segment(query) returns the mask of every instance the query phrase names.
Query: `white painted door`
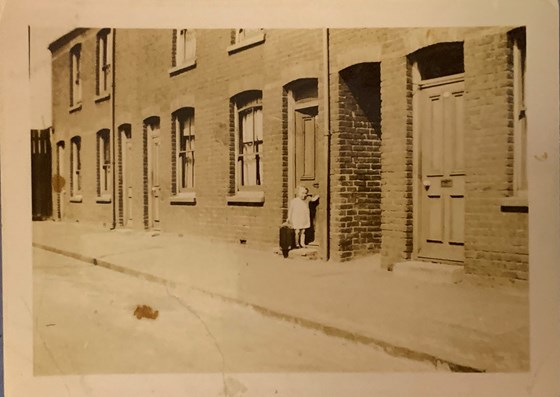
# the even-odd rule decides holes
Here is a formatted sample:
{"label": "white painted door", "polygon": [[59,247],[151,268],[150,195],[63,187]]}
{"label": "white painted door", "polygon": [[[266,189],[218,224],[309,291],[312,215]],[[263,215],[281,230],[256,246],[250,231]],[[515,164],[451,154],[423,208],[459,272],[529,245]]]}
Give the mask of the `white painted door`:
{"label": "white painted door", "polygon": [[123,198],[123,222],[124,226],[131,226],[133,221],[132,212],[132,196],[133,192],[132,185],[131,168],[130,163],[132,156],[132,140],[130,128],[121,129],[121,143],[122,189],[124,197]]}
{"label": "white painted door", "polygon": [[151,215],[150,220],[150,227],[154,230],[160,230],[160,218],[159,209],[161,196],[160,175],[160,143],[159,124],[155,123],[148,126],[148,133],[150,145],[149,156],[149,164],[150,196],[151,197],[150,210]]}
{"label": "white painted door", "polygon": [[465,183],[464,150],[464,82],[456,80],[450,83],[440,79],[432,84],[422,85],[420,109],[420,131],[421,151],[420,155],[421,179],[419,188],[420,196],[420,227],[419,256],[424,258],[463,262],[464,258],[464,199]]}

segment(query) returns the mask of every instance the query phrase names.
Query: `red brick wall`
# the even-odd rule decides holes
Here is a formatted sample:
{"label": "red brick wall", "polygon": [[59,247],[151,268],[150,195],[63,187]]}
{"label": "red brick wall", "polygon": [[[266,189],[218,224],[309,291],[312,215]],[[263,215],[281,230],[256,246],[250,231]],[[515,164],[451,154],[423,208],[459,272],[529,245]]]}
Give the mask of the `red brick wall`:
{"label": "red brick wall", "polygon": [[[247,244],[268,247],[276,245],[278,226],[286,216],[288,198],[287,84],[302,78],[318,78],[319,124],[321,138],[326,134],[325,122],[322,30],[267,30],[264,43],[229,54],[227,49],[232,39],[232,30],[197,30],[196,67],[170,76],[173,56],[173,32],[169,30],[118,30],[116,34],[116,125],[131,124],[133,152],[128,164],[135,170],[132,174],[134,227],[144,228],[147,214],[144,161],[146,146],[143,135],[143,121],[150,116],[160,117],[162,197],[160,207],[162,229],[232,241],[247,240]],[[438,42],[464,42],[465,60],[466,173],[465,264],[467,271],[478,274],[522,279],[527,277],[527,214],[502,212],[501,201],[512,193],[512,87],[511,56],[505,28],[425,29],[334,29],[330,29],[331,185],[331,254],[334,259],[343,260],[380,251],[385,266],[413,257],[413,124],[412,93],[414,89],[408,55],[419,49]],[[55,140],[63,139],[66,143],[65,177],[69,178],[70,137],[82,136],[82,163],[83,203],[69,203],[69,186],[65,203],[66,219],[108,223],[112,220],[111,205],[96,203],[96,131],[110,127],[110,101],[95,103],[95,30],[90,30],[57,50],[53,57],[53,105]],[[262,90],[264,122],[264,204],[260,206],[227,205],[226,197],[231,194],[233,153],[231,97],[245,90]],[[186,105],[195,109],[196,143],[196,205],[171,205],[173,193],[172,112]],[[381,121],[365,118],[356,90],[352,90],[345,72],[360,64],[376,65],[380,72],[359,74],[379,90],[370,97],[381,110]],[[69,114],[69,49],[78,42],[82,42],[82,109]],[[319,187],[321,198],[328,197],[324,175]],[[322,139],[318,147],[318,164],[325,162]],[[325,203],[319,206],[320,216],[326,219]]]}
{"label": "red brick wall", "polygon": [[483,275],[513,279],[528,279],[528,213],[504,212],[501,208],[504,198],[512,195],[513,187],[513,96],[512,49],[505,29],[501,32],[465,40],[465,78],[466,126],[465,145],[467,149],[465,158],[467,165],[465,230],[466,234],[465,251],[465,266],[467,272]]}
{"label": "red brick wall", "polygon": [[384,266],[410,258],[413,243],[412,226],[412,144],[411,105],[409,97],[410,81],[410,74],[407,59],[403,57],[386,59],[381,64],[382,123],[383,135],[381,150],[382,174],[382,200],[381,204],[382,212],[382,262]]}
{"label": "red brick wall", "polygon": [[381,56],[383,141],[382,145],[382,261],[385,266],[413,257],[412,190],[412,90],[411,71],[405,56],[418,49],[437,42],[454,41],[464,41],[465,71],[465,120],[466,176],[465,209],[465,266],[467,272],[487,276],[526,279],[528,270],[527,214],[501,211],[501,202],[512,192],[512,91],[511,50],[507,44],[506,28],[489,28],[480,30],[467,29],[446,34],[446,29],[418,31],[413,37],[409,32],[386,42]]}
{"label": "red brick wall", "polygon": [[[226,51],[231,42],[231,30],[197,30],[196,67],[170,77],[168,70],[172,67],[173,35],[171,30],[151,31],[117,30],[117,60],[122,59],[117,66],[117,114],[127,113],[127,119],[119,119],[117,123],[131,122],[134,153],[143,149],[141,120],[149,116],[160,116],[160,130],[162,138],[161,156],[162,200],[160,204],[162,230],[203,235],[231,241],[247,240],[248,244],[268,246],[276,244],[278,226],[282,221],[287,199],[285,175],[285,146],[282,121],[282,87],[290,81],[307,75],[298,73],[301,62],[312,62],[319,66],[321,57],[320,31],[271,31],[266,33],[265,43],[230,54]],[[227,205],[226,196],[231,195],[233,139],[230,133],[232,118],[229,99],[235,94],[250,89],[261,90],[264,113],[264,185],[265,203],[261,206],[245,206]],[[169,200],[173,194],[171,113],[183,106],[195,107],[196,145],[196,205],[172,205]],[[137,209],[146,206],[143,201],[135,202],[135,218],[141,220],[145,214]],[[136,177],[134,191],[140,194],[145,190],[143,181]],[[180,98],[186,95],[193,98],[193,103],[181,102]],[[140,166],[144,161],[137,153],[133,161]],[[312,77],[319,77],[318,69]],[[140,228],[144,222],[137,222]]]}
{"label": "red brick wall", "polygon": [[[96,202],[97,192],[97,149],[96,135],[99,130],[106,128],[111,128],[110,107],[110,100],[95,103],[94,99],[96,92],[96,36],[97,30],[87,30],[85,33],[71,40],[53,54],[52,68],[53,72],[52,86],[54,141],[65,141],[64,177],[66,181],[66,190],[63,201],[63,214],[66,219],[87,222],[102,224],[108,227],[112,224],[112,208],[111,204]],[[81,109],[70,112],[70,48],[81,42],[81,65],[82,105]],[[74,136],[81,136],[81,169],[82,195],[83,199],[81,203],[70,202],[70,164],[71,148],[70,139]]]}

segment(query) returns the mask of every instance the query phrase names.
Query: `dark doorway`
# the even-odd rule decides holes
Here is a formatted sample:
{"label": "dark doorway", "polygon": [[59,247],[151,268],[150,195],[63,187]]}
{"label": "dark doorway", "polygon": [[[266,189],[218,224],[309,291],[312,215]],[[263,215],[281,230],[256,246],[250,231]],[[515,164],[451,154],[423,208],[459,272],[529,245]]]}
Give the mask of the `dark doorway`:
{"label": "dark doorway", "polygon": [[42,130],[31,130],[31,153],[32,175],[32,220],[43,220],[52,217],[52,188],[51,190],[52,175],[50,133],[50,128]]}

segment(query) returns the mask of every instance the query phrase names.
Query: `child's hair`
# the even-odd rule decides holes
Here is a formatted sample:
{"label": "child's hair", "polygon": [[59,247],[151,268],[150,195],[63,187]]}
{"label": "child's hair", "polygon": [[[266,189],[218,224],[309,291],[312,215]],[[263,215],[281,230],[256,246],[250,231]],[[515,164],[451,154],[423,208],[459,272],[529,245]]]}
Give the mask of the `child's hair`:
{"label": "child's hair", "polygon": [[300,185],[297,187],[297,191],[298,193],[303,190],[304,190],[306,194],[309,192],[309,189],[306,187],[302,185]]}

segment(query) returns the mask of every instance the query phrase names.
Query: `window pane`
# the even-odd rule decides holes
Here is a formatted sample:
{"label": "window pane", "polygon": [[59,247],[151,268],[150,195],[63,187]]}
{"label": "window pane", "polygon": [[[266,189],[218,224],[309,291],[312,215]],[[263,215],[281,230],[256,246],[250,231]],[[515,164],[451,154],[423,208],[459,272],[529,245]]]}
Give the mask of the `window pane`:
{"label": "window pane", "polygon": [[182,152],[186,151],[187,147],[187,140],[188,138],[184,135],[184,131],[181,136],[180,149],[181,153]]}
{"label": "window pane", "polygon": [[242,118],[242,142],[245,143],[252,142],[253,140],[253,113],[250,111],[248,111],[243,113]]}
{"label": "window pane", "polygon": [[100,76],[101,82],[100,87],[103,92],[108,89],[107,85],[108,77],[108,67],[107,69],[108,61],[108,35],[106,34],[101,37],[101,52],[102,50],[101,59],[101,65]]}
{"label": "window pane", "polygon": [[186,149],[185,127],[185,119],[182,117],[180,117],[179,122],[179,151],[183,153]]}
{"label": "window pane", "polygon": [[236,30],[236,42],[240,42],[255,35],[260,33],[262,30],[262,28],[256,28],[258,29],[250,28],[251,29],[244,28],[240,28]]}
{"label": "window pane", "polygon": [[194,136],[195,132],[194,127],[194,116],[190,116],[189,118],[188,116],[188,127],[189,135]]}
{"label": "window pane", "polygon": [[184,56],[185,34],[185,30],[183,29],[184,30],[179,30],[177,34],[176,49],[176,62],[177,64],[181,64],[183,62]]}
{"label": "window pane", "polygon": [[72,190],[71,194],[74,195],[78,193],[81,189],[81,185],[80,166],[81,168],[80,159],[80,145],[79,141],[75,140],[71,144],[72,168]]}
{"label": "window pane", "polygon": [[175,119],[177,131],[177,180],[176,184],[178,192],[194,187],[194,117],[192,109],[185,109],[176,114]]}
{"label": "window pane", "polygon": [[193,59],[195,55],[196,46],[195,33],[193,30],[186,29],[182,29],[177,32],[176,39],[176,48],[175,61],[176,65],[180,65],[184,63],[189,60]]}
{"label": "window pane", "polygon": [[103,138],[104,150],[104,161],[107,163],[111,162],[110,161],[110,151],[109,138],[110,137],[106,136]]}
{"label": "window pane", "polygon": [[73,54],[72,58],[73,62],[72,68],[73,76],[73,104],[77,103],[81,101],[81,97],[80,74],[80,54],[79,49],[76,49]]}
{"label": "window pane", "polygon": [[254,155],[249,155],[244,157],[244,169],[245,183],[243,183],[247,186],[252,186],[256,185],[256,159]]}
{"label": "window pane", "polygon": [[187,152],[187,157],[186,178],[186,187],[190,188],[194,187],[194,154],[193,152],[189,152],[188,154]]}
{"label": "window pane", "polygon": [[194,58],[195,56],[196,42],[195,37],[195,33],[192,31],[188,31],[186,32],[185,43],[185,60],[190,60]]}
{"label": "window pane", "polygon": [[260,109],[255,109],[254,114],[254,122],[255,136],[255,140],[260,141],[264,140],[263,139],[263,130],[262,125],[263,121],[262,117],[262,109],[258,108]]}
{"label": "window pane", "polygon": [[79,141],[78,140],[75,144],[76,146],[76,151],[77,165],[77,169],[80,170],[81,168],[81,159],[80,152],[81,146]]}
{"label": "window pane", "polygon": [[185,179],[186,171],[186,154],[182,152],[179,156],[180,177],[180,189],[184,189],[186,186],[186,177]]}
{"label": "window pane", "polygon": [[[258,185],[262,185],[263,183],[263,163],[261,158],[261,154],[257,155],[257,163],[258,161],[257,170],[258,174],[257,175],[257,179],[256,184]],[[259,153],[261,153],[262,153],[262,143],[259,147]]]}
{"label": "window pane", "polygon": [[188,141],[188,145],[187,150],[192,151],[194,151],[195,147],[195,137],[193,136],[192,135]]}
{"label": "window pane", "polygon": [[525,46],[524,37],[517,37],[514,41],[513,52],[514,108],[514,187],[514,194],[525,194],[527,190],[527,140],[525,104]]}

